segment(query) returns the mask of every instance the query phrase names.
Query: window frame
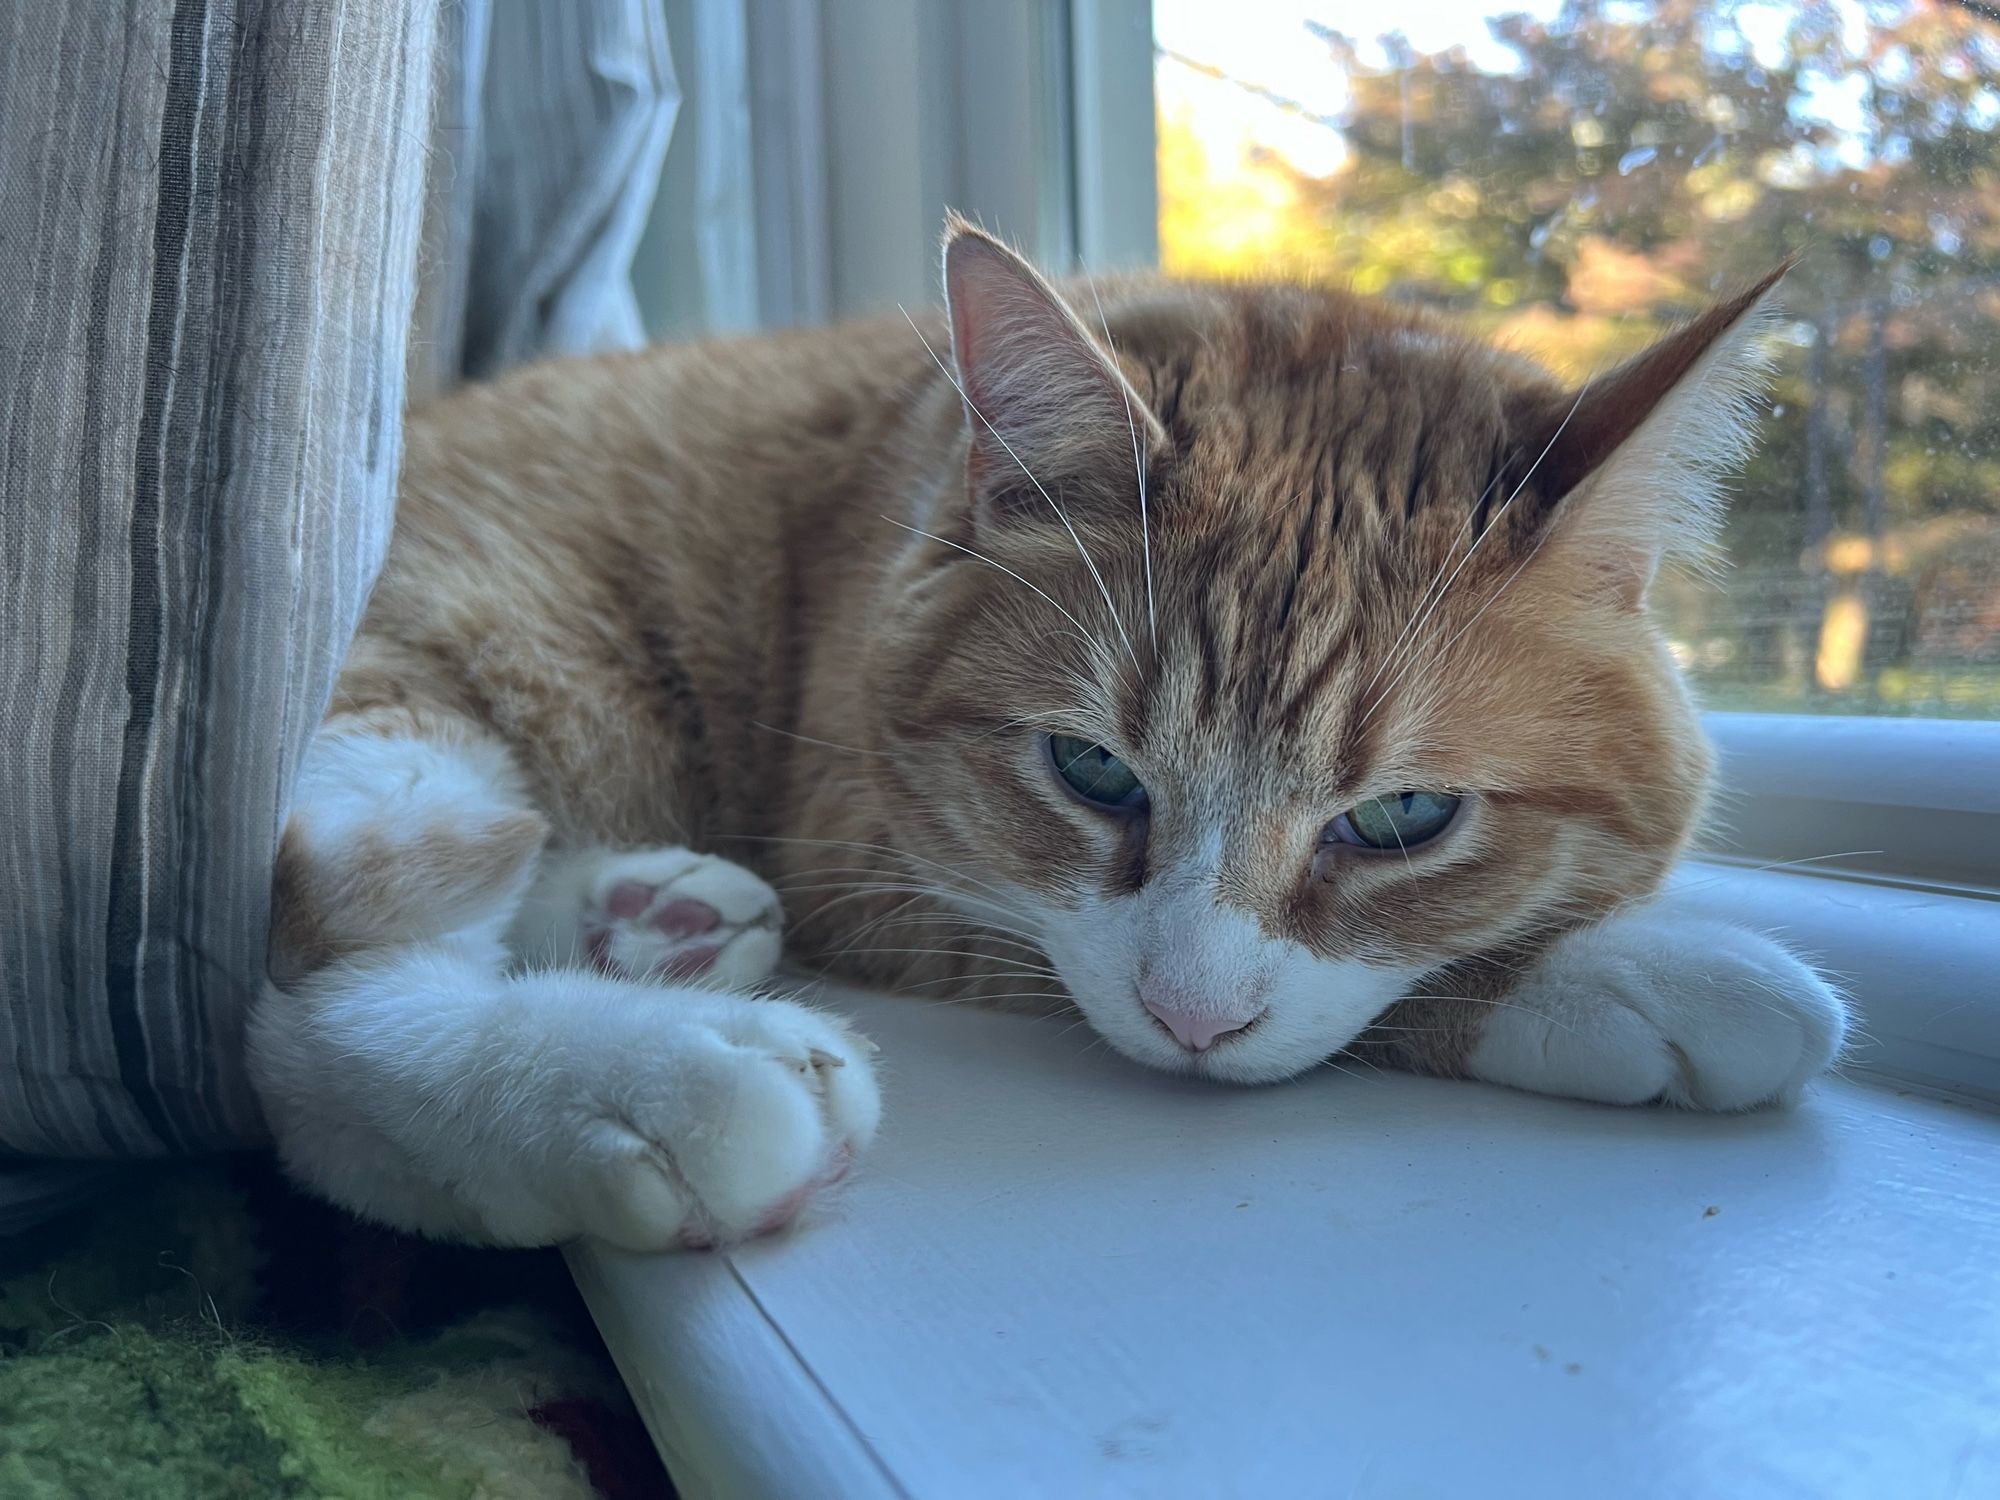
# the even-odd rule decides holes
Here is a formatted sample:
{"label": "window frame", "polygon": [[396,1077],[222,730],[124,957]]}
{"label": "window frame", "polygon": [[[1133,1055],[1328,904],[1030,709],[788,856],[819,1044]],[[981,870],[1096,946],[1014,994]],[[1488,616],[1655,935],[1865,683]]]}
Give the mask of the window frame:
{"label": "window frame", "polygon": [[1851,1055],[1856,1068],[2000,1103],[2000,722],[1715,712],[1703,720],[1718,753],[1716,808],[1696,854],[1673,879],[1666,900],[1686,909],[1772,931],[1816,961],[1858,1003],[1863,1023]]}
{"label": "window frame", "polygon": [[[655,337],[812,323],[934,302],[940,296],[937,246],[946,209],[965,210],[1051,268],[1149,266],[1157,258],[1151,27],[1149,0],[867,0],[664,0],[683,98],[652,217],[633,272],[649,330]],[[868,88],[829,87],[829,79],[866,78]]]}
{"label": "window frame", "polygon": [[1706,853],[1736,861],[1777,862],[1823,875],[1964,893],[2000,894],[2000,722],[1769,713],[1711,713],[1703,721],[1719,753],[1717,813],[1701,845]]}

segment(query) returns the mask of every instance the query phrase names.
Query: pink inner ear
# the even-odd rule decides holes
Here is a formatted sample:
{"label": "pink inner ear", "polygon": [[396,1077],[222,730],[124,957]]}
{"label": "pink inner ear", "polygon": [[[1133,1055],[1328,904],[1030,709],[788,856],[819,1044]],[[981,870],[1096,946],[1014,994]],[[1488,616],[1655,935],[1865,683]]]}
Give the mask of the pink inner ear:
{"label": "pink inner ear", "polygon": [[1035,359],[1034,344],[1062,337],[1064,317],[1029,266],[985,238],[961,235],[947,251],[947,287],[955,361],[968,396],[977,401],[982,393],[989,395],[1011,367]]}
{"label": "pink inner ear", "polygon": [[1029,473],[1045,487],[1092,466],[1119,459],[1130,469],[1134,432],[1148,445],[1161,439],[1157,420],[1057,292],[1020,257],[978,231],[960,227],[946,246],[946,283],[955,366],[967,404],[971,443],[969,477],[976,492],[1027,481]]}

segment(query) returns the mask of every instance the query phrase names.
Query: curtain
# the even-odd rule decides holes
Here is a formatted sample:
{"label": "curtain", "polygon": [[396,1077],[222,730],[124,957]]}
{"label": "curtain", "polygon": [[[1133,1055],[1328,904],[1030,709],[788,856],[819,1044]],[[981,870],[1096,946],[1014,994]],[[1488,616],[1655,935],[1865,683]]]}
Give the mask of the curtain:
{"label": "curtain", "polygon": [[0,14],[0,536],[0,1154],[103,1159],[236,1147],[261,1141],[264,1128],[240,1061],[241,1018],[261,978],[271,861],[296,766],[321,714],[389,540],[404,402],[545,352],[628,344],[640,336],[628,268],[651,201],[677,99],[657,0],[20,0]]}

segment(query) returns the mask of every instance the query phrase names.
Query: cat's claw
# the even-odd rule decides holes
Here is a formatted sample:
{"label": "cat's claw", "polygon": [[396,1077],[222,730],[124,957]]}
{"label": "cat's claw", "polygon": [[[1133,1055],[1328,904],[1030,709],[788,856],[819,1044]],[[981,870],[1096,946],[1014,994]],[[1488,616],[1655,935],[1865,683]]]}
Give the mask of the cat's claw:
{"label": "cat's claw", "polygon": [[769,884],[729,861],[676,847],[601,855],[582,886],[578,927],[584,954],[592,966],[615,977],[697,982],[722,989],[745,989],[766,979],[777,965],[781,945],[779,900]]}
{"label": "cat's claw", "polygon": [[[581,1232],[633,1249],[708,1248],[775,1232],[797,1220],[820,1191],[840,1181],[875,1131],[880,1101],[860,1039],[837,1020],[786,1001],[703,997],[691,1028],[676,1027],[669,1056],[629,1058],[624,1068],[677,1079],[673,1089],[649,1088],[635,1073],[631,1085],[596,1092],[622,1101],[618,1111],[600,1116],[589,1137],[570,1197],[581,1217]],[[711,1128],[721,1118],[730,1121],[726,1131]]]}

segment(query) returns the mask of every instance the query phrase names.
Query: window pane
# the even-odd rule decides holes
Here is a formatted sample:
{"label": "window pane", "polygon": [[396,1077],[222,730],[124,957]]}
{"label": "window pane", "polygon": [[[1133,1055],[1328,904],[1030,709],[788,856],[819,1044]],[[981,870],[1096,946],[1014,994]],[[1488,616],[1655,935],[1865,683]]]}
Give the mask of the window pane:
{"label": "window pane", "polygon": [[[1804,252],[1787,281],[1773,407],[1729,523],[1732,568],[1721,586],[1671,578],[1658,596],[1677,652],[1713,708],[2000,717],[2000,29],[1952,3],[1694,3],[1687,0],[1451,0],[1392,8],[1356,0],[1155,0],[1161,257],[1174,274],[1297,274],[1446,307],[1576,379],[1606,367],[1718,292]],[[1383,37],[1384,9],[1406,28]]]}

